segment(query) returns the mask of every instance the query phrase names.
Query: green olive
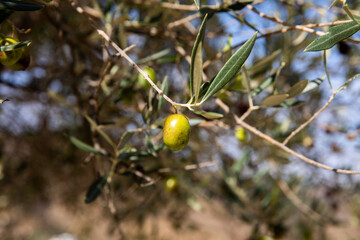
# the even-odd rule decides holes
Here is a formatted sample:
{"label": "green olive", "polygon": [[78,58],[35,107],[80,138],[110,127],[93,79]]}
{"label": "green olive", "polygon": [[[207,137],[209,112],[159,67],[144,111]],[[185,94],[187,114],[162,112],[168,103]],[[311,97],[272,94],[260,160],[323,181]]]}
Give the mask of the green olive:
{"label": "green olive", "polygon": [[245,142],[246,140],[246,131],[242,128],[238,128],[240,129],[237,129],[235,133],[235,137],[241,142]]}
{"label": "green olive", "polygon": [[[13,65],[21,58],[22,54],[22,49],[13,49],[15,50],[7,51],[1,51],[0,54],[0,63],[6,66],[11,66]],[[0,45],[8,45],[13,44],[18,42],[19,41],[15,39],[10,37],[5,37],[0,40]]]}
{"label": "green olive", "polygon": [[[146,89],[150,89],[151,85],[150,84],[144,77],[144,76],[139,73],[138,76],[138,84],[142,87]],[[149,67],[145,67],[143,70],[155,84],[156,82],[156,75],[155,70]]]}
{"label": "green olive", "polygon": [[178,179],[175,177],[170,177],[166,179],[165,182],[165,187],[167,191],[172,192],[178,187]]}
{"label": "green olive", "polygon": [[189,140],[190,130],[190,125],[188,119],[184,116],[180,114],[174,114],[169,116],[168,116],[165,121],[163,132],[163,140],[165,144],[169,149],[173,151],[177,151],[183,149],[187,144]]}

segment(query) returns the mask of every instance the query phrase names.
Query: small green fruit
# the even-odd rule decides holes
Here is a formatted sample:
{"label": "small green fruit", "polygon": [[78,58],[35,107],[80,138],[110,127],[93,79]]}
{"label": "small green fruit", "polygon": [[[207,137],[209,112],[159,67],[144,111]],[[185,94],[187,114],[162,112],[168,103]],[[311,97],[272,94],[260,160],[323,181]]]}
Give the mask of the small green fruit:
{"label": "small green fruit", "polygon": [[170,177],[166,179],[165,183],[165,187],[167,191],[172,192],[178,187],[178,179],[175,177]]}
{"label": "small green fruit", "polygon": [[[22,54],[22,49],[13,49],[15,50],[7,51],[1,51],[0,54],[0,63],[6,66],[11,66],[13,65],[21,58]],[[8,45],[13,44],[18,42],[19,41],[15,39],[10,37],[5,37],[0,40],[0,45]]]}
{"label": "small green fruit", "polygon": [[163,132],[163,140],[165,144],[169,149],[173,151],[177,151],[183,149],[187,144],[189,140],[190,132],[190,125],[188,119],[184,116],[180,114],[174,114],[169,116],[168,116],[165,121]]}
{"label": "small green fruit", "polygon": [[238,128],[240,129],[237,129],[235,133],[235,137],[241,142],[245,142],[246,140],[246,131],[242,128]]}
{"label": "small green fruit", "polygon": [[[138,83],[141,87],[146,89],[150,89],[151,85],[150,84],[144,77],[144,76],[139,73],[138,76]],[[143,70],[155,84],[156,82],[156,75],[155,70],[149,67],[145,67]]]}

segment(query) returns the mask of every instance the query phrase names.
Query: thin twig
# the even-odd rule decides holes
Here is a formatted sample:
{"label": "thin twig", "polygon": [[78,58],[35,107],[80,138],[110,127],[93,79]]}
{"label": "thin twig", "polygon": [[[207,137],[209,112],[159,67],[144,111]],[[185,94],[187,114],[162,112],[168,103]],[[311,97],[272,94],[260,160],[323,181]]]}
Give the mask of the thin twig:
{"label": "thin twig", "polygon": [[282,144],[287,145],[288,142],[297,134],[312,122],[320,113],[326,109],[333,100],[335,96],[338,92],[340,90],[338,90],[332,94],[329,99],[323,107],[322,107],[316,112],[305,122],[299,126],[296,130],[292,131],[290,135],[284,140]]}
{"label": "thin twig", "polygon": [[307,163],[320,168],[338,173],[347,174],[351,175],[360,174],[360,171],[354,171],[342,169],[339,169],[333,168],[329,166],[318,162],[296,152],[285,145],[258,130],[240,119],[238,116],[234,115],[234,116],[236,123],[245,129],[257,136],[267,141],[271,144],[278,147],[284,151],[302,160]]}
{"label": "thin twig", "polygon": [[321,220],[321,216],[320,214],[316,212],[303,202],[290,188],[286,182],[280,179],[279,178],[276,182],[280,189],[284,194],[291,202],[294,206],[300,210],[303,214],[309,217],[314,221],[316,222],[320,222]]}

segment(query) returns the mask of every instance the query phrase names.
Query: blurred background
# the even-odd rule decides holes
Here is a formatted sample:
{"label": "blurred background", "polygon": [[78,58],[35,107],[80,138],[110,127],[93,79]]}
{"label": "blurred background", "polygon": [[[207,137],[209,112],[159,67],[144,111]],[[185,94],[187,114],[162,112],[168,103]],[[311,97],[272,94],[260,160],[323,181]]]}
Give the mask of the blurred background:
{"label": "blurred background", "polygon": [[[4,240],[152,239],[206,239],[210,240],[243,239],[261,240],[282,239],[359,239],[360,176],[338,174],[311,166],[246,131],[240,130],[232,116],[225,111],[219,100],[233,113],[239,116],[248,110],[248,97],[240,74],[215,96],[202,106],[202,110],[224,114],[221,119],[207,119],[186,109],[179,110],[189,118],[192,126],[189,144],[185,149],[174,153],[163,146],[162,139],[163,120],[174,111],[169,103],[163,102],[131,65],[125,60],[95,30],[102,29],[122,50],[134,44],[126,53],[143,69],[151,69],[149,75],[160,88],[168,82],[168,96],[175,101],[184,103],[189,100],[189,58],[202,20],[193,1],[187,0],[87,0],[55,1],[27,1],[45,6],[37,11],[14,11],[1,25],[1,33],[23,41],[30,40],[29,53],[30,63],[20,70],[0,65],[0,99],[9,99],[0,105],[0,238]],[[281,142],[328,101],[332,91],[325,77],[322,52],[304,52],[305,47],[315,39],[315,35],[295,29],[285,31],[289,26],[332,22],[349,19],[339,3],[330,9],[331,1],[275,0],[259,1],[203,0],[202,5],[212,5],[201,11],[209,13],[204,45],[204,80],[209,81],[239,47],[257,31],[259,38],[245,65],[254,89],[278,71],[276,86],[270,86],[254,98],[254,105],[261,105],[263,99],[274,91],[285,92],[299,80],[319,81],[315,89],[296,98],[296,105],[262,109],[251,114],[246,122]],[[360,170],[359,139],[360,114],[359,81],[355,80],[344,89],[322,114],[288,143],[289,147],[308,157],[336,168]],[[359,71],[359,45],[342,41],[327,52],[327,65],[334,90]],[[283,25],[260,16],[246,7],[247,2],[266,15],[284,20]],[[360,5],[357,1],[346,1],[355,16]],[[112,154],[114,144],[119,153],[118,162],[114,168]],[[110,183],[105,183],[110,170],[114,173]],[[327,26],[315,30],[327,32]],[[360,38],[358,33],[351,38]]]}

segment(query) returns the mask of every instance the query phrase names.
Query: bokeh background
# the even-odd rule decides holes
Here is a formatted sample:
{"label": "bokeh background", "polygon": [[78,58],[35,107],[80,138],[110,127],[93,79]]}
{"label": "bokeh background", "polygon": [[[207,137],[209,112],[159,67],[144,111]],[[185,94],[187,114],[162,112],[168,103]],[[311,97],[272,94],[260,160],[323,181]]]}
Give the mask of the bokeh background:
{"label": "bokeh background", "polygon": [[[19,40],[31,40],[30,50],[31,62],[26,70],[16,71],[2,65],[0,69],[0,97],[9,100],[0,105],[0,238],[6,240],[19,239],[36,240],[41,239],[64,240],[97,239],[264,239],[359,239],[360,186],[358,176],[337,174],[310,166],[250,133],[241,141],[234,136],[238,127],[230,114],[215,103],[218,98],[235,114],[241,115],[248,109],[248,99],[240,78],[235,79],[214,97],[204,104],[203,110],[224,114],[222,119],[208,120],[185,109],[180,109],[193,123],[189,145],[183,151],[171,152],[162,146],[161,133],[162,121],[174,110],[165,102],[162,109],[157,110],[158,97],[153,90],[138,81],[138,73],[95,31],[100,28],[122,48],[136,44],[127,54],[143,68],[150,67],[155,70],[158,87],[167,77],[169,82],[168,96],[178,102],[186,102],[188,98],[189,58],[201,22],[193,1],[121,0],[87,0],[67,1],[55,0],[50,2],[32,1],[46,5],[42,10],[31,12],[14,12],[1,26],[1,33],[7,36],[15,35]],[[302,154],[336,168],[360,170],[359,139],[360,114],[359,81],[355,79],[312,124],[291,140],[288,146]],[[285,63],[278,76],[277,91],[283,92],[302,79],[312,80],[323,77],[325,73],[321,52],[304,52],[305,47],[317,36],[296,30],[259,38],[245,65],[248,69],[252,88],[257,86]],[[222,12],[215,13],[208,22],[204,48],[204,60],[213,60],[204,70],[205,80],[210,80],[227,60],[231,51],[215,59],[216,54],[231,46],[233,52],[258,29],[260,36],[286,27],[257,15],[246,7],[235,11],[224,8]],[[252,113],[245,121],[280,141],[324,105],[332,93],[326,79],[320,86],[311,92],[298,97],[300,105],[287,108],[266,108]],[[340,4],[329,10],[332,1],[268,0],[254,2],[253,6],[261,12],[292,25],[333,22],[348,19]],[[86,113],[116,144],[127,130],[143,129],[131,135],[124,147],[124,154],[110,185],[104,187],[102,195],[89,205],[84,202],[87,191],[93,182],[111,170],[111,162],[108,157],[95,155],[78,148],[70,141],[70,136],[110,153],[111,147],[85,118]],[[359,71],[359,45],[342,41],[327,53],[328,69],[335,89]],[[219,7],[232,5],[235,1],[207,0],[200,3]],[[273,89],[265,90],[253,100],[258,105]],[[143,186],[145,178],[135,174],[135,170],[156,181],[148,186]],[[358,1],[347,1],[354,14],[358,14],[359,5]],[[183,167],[210,162],[209,166],[188,170]],[[177,183],[174,188],[167,186],[169,178]],[[326,32],[327,27],[315,29]],[[85,11],[82,15],[77,7]]]}

